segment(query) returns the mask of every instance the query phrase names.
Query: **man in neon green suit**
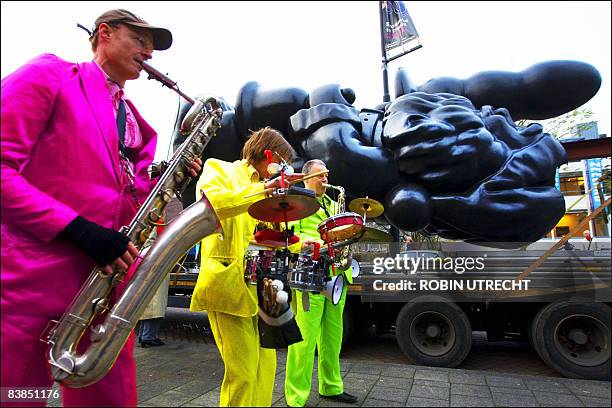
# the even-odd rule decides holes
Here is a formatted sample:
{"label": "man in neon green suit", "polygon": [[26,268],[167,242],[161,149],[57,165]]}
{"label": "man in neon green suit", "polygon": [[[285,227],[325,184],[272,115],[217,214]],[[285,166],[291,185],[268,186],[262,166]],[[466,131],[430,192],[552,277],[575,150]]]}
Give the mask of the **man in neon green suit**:
{"label": "man in neon green suit", "polygon": [[[308,293],[309,299],[309,311],[304,311],[302,292],[296,291],[297,308],[296,319],[304,340],[289,346],[286,366],[285,395],[288,406],[305,406],[310,392],[315,350],[315,345],[318,349],[318,365],[319,393],[321,397],[338,401],[352,403],[356,402],[356,397],[344,392],[339,360],[342,340],[343,320],[342,318],[347,289],[346,284],[338,305],[333,305],[331,301],[321,294]],[[305,186],[315,192],[321,207],[316,213],[304,219],[290,223],[296,233],[304,244],[315,242],[323,244],[316,227],[324,220],[338,212],[338,205],[325,192],[326,175],[305,180]],[[320,160],[310,160],[304,164],[302,172],[306,175],[326,170],[326,164]],[[344,280],[352,283],[351,269],[347,269]]]}

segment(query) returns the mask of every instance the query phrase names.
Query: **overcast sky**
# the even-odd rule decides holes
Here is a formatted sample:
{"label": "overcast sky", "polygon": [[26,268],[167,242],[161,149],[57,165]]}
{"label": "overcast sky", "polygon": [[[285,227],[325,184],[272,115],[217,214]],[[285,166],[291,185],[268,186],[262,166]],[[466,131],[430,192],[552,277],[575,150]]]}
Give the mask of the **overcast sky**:
{"label": "overcast sky", "polygon": [[[86,33],[76,27],[77,22],[91,28],[96,17],[108,9],[125,8],[136,13],[152,24],[172,30],[174,42],[169,50],[155,52],[151,64],[179,83],[180,89],[192,96],[203,93],[220,95],[233,105],[239,89],[248,81],[257,80],[264,88],[299,87],[309,91],[318,86],[333,83],[353,88],[357,96],[355,106],[372,108],[382,101],[382,82],[378,2],[165,2],[1,2],[1,74],[3,78],[30,59],[44,52],[50,52],[70,61],[90,60],[92,56]],[[393,96],[393,80],[397,66],[405,67],[416,85],[436,76],[453,76],[465,78],[484,70],[520,71],[538,62],[555,59],[567,59],[588,62],[600,71],[603,81],[600,91],[587,105],[599,122],[599,132],[610,134],[610,85],[611,45],[610,2],[406,2],[407,8],[420,35],[423,48],[390,63],[389,82]],[[159,133],[158,158],[165,156],[178,105],[178,95],[142,75],[139,80],[127,82],[126,93],[136,104],[143,115]]]}

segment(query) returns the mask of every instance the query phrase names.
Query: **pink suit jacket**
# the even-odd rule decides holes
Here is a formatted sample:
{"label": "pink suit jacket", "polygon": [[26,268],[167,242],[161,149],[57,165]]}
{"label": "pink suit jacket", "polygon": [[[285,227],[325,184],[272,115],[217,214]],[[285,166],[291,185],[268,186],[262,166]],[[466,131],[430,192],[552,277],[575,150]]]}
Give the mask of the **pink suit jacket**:
{"label": "pink suit jacket", "polygon": [[[74,246],[56,237],[76,216],[80,215],[103,226],[117,230],[130,222],[136,211],[132,195],[124,180],[120,167],[116,121],[105,77],[94,62],[70,63],[50,54],[44,54],[34,59],[2,80],[1,91],[1,269],[1,297],[2,313],[59,317],[70,304],[96,262]],[[134,155],[137,195],[141,204],[153,185],[146,170],[153,160],[157,138],[155,131],[144,121],[131,102],[127,101],[137,121],[143,136],[143,145]]]}

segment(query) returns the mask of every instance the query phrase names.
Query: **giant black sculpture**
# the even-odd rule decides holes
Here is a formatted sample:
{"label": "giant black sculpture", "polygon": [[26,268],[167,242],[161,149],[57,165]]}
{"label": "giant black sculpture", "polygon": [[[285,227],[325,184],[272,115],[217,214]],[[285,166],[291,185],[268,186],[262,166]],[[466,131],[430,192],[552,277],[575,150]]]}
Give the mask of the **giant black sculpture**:
{"label": "giant black sculpture", "polygon": [[[372,197],[384,203],[386,221],[403,230],[420,230],[448,238],[491,243],[532,242],[544,236],[564,214],[564,199],[554,185],[555,169],[567,160],[563,147],[537,124],[520,127],[512,119],[544,119],[560,115],[582,105],[595,95],[602,82],[597,70],[589,64],[575,61],[547,61],[517,73],[497,71],[481,72],[465,80],[447,77],[433,79],[415,88],[404,70],[399,70],[395,80],[396,100],[359,112],[353,105],[355,92],[337,85],[324,85],[310,93],[298,88],[262,90],[257,82],[248,82],[240,91],[233,112],[228,106],[223,118],[223,127],[206,149],[205,156],[236,161],[249,132],[269,125],[281,131],[295,148],[300,157],[295,164],[299,169],[304,160],[315,158],[323,159],[331,170],[330,183],[343,185],[350,197]],[[193,193],[187,191],[184,205],[194,201]],[[175,129],[174,146],[183,140]],[[178,117],[185,114],[190,105],[183,105]]]}

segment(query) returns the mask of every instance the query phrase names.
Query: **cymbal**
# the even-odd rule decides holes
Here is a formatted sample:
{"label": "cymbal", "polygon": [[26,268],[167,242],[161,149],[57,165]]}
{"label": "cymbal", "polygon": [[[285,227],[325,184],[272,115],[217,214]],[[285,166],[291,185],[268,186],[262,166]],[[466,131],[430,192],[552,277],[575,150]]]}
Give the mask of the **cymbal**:
{"label": "cymbal", "polygon": [[384,230],[375,227],[365,226],[365,232],[358,242],[391,242],[392,238],[391,234],[390,234]]}
{"label": "cymbal", "polygon": [[249,206],[248,213],[254,218],[258,220],[270,222],[279,222],[299,220],[307,217],[317,212],[320,207],[319,203],[316,198],[297,194],[282,194],[269,197],[256,202]]}
{"label": "cymbal", "polygon": [[351,201],[349,205],[350,210],[363,216],[365,215],[369,218],[377,217],[383,214],[384,210],[383,205],[379,202],[373,199],[367,197],[365,198],[357,198]]}

